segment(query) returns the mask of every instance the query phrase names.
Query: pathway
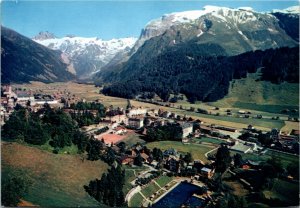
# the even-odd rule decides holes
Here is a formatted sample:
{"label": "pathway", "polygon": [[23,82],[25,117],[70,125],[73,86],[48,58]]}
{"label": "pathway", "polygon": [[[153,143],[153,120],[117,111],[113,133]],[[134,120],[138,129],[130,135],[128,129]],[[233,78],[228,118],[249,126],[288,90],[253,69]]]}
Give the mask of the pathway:
{"label": "pathway", "polygon": [[208,154],[218,149],[220,147],[216,147],[216,148],[209,151],[205,153],[205,157],[208,158]]}
{"label": "pathway", "polygon": [[154,179],[153,181],[161,190],[162,188]]}
{"label": "pathway", "polygon": [[147,198],[141,191],[137,192],[145,199],[143,200],[149,201],[147,202],[153,203],[148,199]]}

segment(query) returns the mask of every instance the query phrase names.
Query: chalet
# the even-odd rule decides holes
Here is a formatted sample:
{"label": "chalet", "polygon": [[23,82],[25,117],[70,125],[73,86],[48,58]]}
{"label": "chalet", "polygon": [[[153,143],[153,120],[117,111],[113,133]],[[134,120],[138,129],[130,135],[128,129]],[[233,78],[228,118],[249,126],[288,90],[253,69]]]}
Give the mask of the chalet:
{"label": "chalet", "polygon": [[109,120],[111,122],[120,124],[121,123],[127,124],[128,123],[128,119],[125,114],[120,114],[112,115],[114,114],[110,114],[106,116],[106,120]]}
{"label": "chalet", "polygon": [[135,150],[128,150],[124,153],[128,156],[131,157],[136,157],[137,155]]}
{"label": "chalet", "polygon": [[115,146],[112,146],[112,149],[117,153],[121,152],[120,151],[120,149],[117,145],[113,145]]}
{"label": "chalet", "polygon": [[143,108],[132,108],[134,109],[129,109],[127,113],[128,118],[129,117],[136,116],[145,116],[147,113],[147,109]]}
{"label": "chalet", "polygon": [[174,113],[171,113],[170,118],[172,118],[176,119],[178,115]]}
{"label": "chalet", "polygon": [[153,125],[156,126],[164,126],[166,123],[167,122],[163,119],[159,119],[155,121],[154,121]]}
{"label": "chalet", "polygon": [[127,155],[125,155],[120,158],[121,164],[126,165],[132,165],[134,162],[134,157],[131,157]]}
{"label": "chalet", "polygon": [[202,171],[201,170],[204,166],[205,165],[203,161],[199,160],[194,160],[193,168],[194,167],[197,171],[198,172]]}
{"label": "chalet", "polygon": [[167,111],[163,111],[165,112],[162,112],[160,116],[165,118],[169,118],[171,116],[171,112]]}
{"label": "chalet", "polygon": [[255,129],[250,123],[247,128],[249,130],[254,130]]}
{"label": "chalet", "polygon": [[149,155],[146,154],[146,153],[142,153],[140,154],[141,156],[144,160],[144,161],[149,162]]}
{"label": "chalet", "polygon": [[246,111],[242,110],[239,110],[238,113],[241,114],[246,114]]}
{"label": "chalet", "polygon": [[182,129],[183,135],[182,133],[182,138],[186,138],[188,136],[193,133],[193,124],[191,123],[186,123],[188,122],[184,123],[180,125]]}
{"label": "chalet", "polygon": [[150,165],[154,167],[155,169],[159,164],[156,160],[152,160],[150,163]]}
{"label": "chalet", "polygon": [[128,125],[130,128],[139,129],[143,127],[144,126],[143,122],[143,118],[129,118],[128,121]]}
{"label": "chalet", "polygon": [[163,152],[163,155],[166,157],[173,155],[171,156],[177,156],[178,154],[178,153],[174,148],[170,148],[166,150]]}
{"label": "chalet", "polygon": [[170,156],[167,161],[166,164],[166,168],[171,171],[173,172],[177,172],[179,168],[179,162],[177,158],[173,156]]}
{"label": "chalet", "polygon": [[200,171],[200,175],[202,175],[202,176],[210,179],[213,175],[214,174],[214,170],[209,168],[203,167]]}

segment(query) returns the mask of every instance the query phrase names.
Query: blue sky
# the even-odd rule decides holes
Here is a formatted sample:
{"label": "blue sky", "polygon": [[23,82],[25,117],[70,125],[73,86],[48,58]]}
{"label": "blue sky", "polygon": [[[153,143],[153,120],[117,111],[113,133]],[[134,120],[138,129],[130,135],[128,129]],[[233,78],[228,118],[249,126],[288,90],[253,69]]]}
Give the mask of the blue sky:
{"label": "blue sky", "polygon": [[85,37],[98,37],[105,40],[114,38],[131,37],[138,37],[143,27],[151,20],[159,17],[167,13],[191,10],[197,10],[201,9],[206,5],[226,6],[234,8],[244,6],[249,6],[253,8],[257,11],[269,11],[273,9],[282,9],[299,4],[299,2],[290,0],[280,1],[269,0],[265,1],[257,0],[247,1],[243,0],[227,1],[210,1],[196,0],[190,1],[186,0],[184,1],[172,0],[174,1],[158,0],[147,1],[139,0],[131,0],[83,1],[73,1],[69,0],[61,1],[54,0],[48,1],[37,0],[33,1],[18,0],[17,1],[2,0],[1,7],[1,24],[14,30],[28,37],[32,37],[41,31],[48,31],[53,32],[56,36],[61,37],[70,34]]}

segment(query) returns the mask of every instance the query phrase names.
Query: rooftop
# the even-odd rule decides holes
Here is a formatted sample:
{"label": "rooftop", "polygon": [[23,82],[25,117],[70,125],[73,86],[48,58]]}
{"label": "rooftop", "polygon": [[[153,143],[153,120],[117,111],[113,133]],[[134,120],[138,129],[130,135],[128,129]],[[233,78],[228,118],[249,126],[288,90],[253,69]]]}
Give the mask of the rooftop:
{"label": "rooftop", "polygon": [[205,167],[204,166],[201,170],[201,171],[206,172],[211,172],[213,170]]}
{"label": "rooftop", "polygon": [[248,146],[241,143],[237,143],[233,146],[229,148],[236,151],[245,152],[246,152],[250,150],[251,148],[251,146]]}
{"label": "rooftop", "polygon": [[100,137],[95,137],[100,140],[103,139],[106,144],[117,143],[124,139],[124,136],[122,136],[115,134],[105,134]]}

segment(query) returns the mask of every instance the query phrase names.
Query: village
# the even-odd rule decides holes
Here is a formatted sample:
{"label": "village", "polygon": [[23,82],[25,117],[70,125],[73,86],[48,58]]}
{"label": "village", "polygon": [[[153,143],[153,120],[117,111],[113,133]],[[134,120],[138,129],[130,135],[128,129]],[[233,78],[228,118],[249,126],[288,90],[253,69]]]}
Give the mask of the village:
{"label": "village", "polygon": [[[299,146],[299,131],[295,129],[286,134],[275,128],[270,131],[261,131],[250,125],[246,128],[241,129],[207,123],[193,117],[183,116],[161,109],[154,109],[135,106],[134,107],[128,99],[126,108],[106,106],[104,115],[95,123],[88,125],[82,125],[81,131],[102,143],[101,152],[106,155],[108,151],[112,151],[114,156],[128,171],[133,170],[134,174],[128,182],[128,188],[125,199],[129,206],[154,206],[158,203],[180,184],[185,183],[192,184],[201,188],[201,194],[192,194],[201,205],[214,204],[219,197],[213,194],[215,188],[212,184],[215,174],[216,153],[221,146],[226,146],[232,155],[236,154],[243,155],[239,161],[232,160],[226,173],[234,177],[236,181],[250,191],[256,190],[258,186],[255,181],[244,173],[260,172],[264,156],[272,159],[275,154],[291,155],[298,158]],[[1,126],[5,123],[18,105],[25,107],[34,112],[48,105],[52,108],[59,108],[73,116],[80,115],[83,111],[73,106],[79,103],[86,103],[86,100],[64,92],[49,95],[42,92],[34,93],[18,89],[13,89],[8,85],[1,88]],[[97,117],[97,110],[89,109],[84,109],[85,112]],[[283,176],[285,180],[296,181],[288,172]],[[135,143],[127,141],[129,137],[142,138]],[[205,152],[198,154],[189,150],[195,147],[201,152],[201,147]],[[170,143],[163,145],[169,137]],[[99,99],[93,103],[102,103]],[[176,138],[172,137],[176,134]]]}

